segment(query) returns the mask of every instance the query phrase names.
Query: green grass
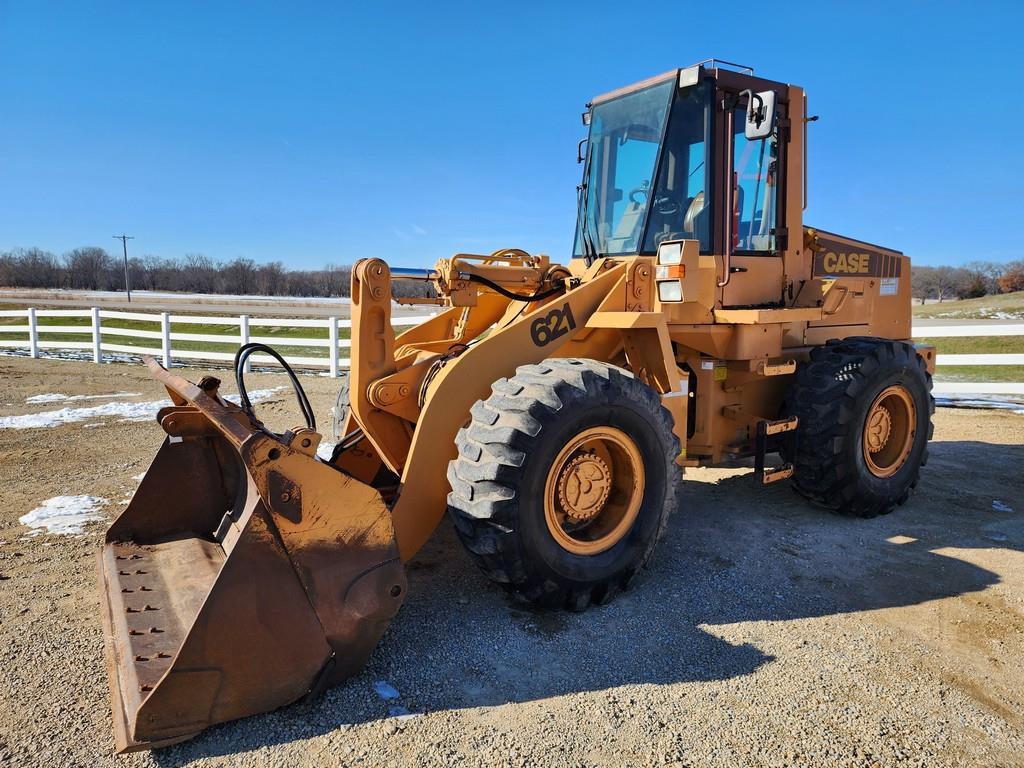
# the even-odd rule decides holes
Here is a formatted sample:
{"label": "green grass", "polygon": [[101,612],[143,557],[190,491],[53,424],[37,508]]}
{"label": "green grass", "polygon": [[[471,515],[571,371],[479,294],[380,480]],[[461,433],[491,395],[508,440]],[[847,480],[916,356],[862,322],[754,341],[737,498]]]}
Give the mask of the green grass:
{"label": "green grass", "polygon": [[1007,322],[1024,321],[1024,290],[1005,294],[987,296],[975,299],[953,300],[922,305],[915,303],[912,309],[914,318],[961,319],[997,319]]}
{"label": "green grass", "polygon": [[1024,353],[1024,336],[993,336],[989,337],[961,337],[939,338],[914,338],[915,343],[934,345],[940,354],[997,354]]}
{"label": "green grass", "polygon": [[[920,344],[929,344],[935,346],[938,354],[999,354],[1024,353],[1024,336],[982,337],[920,338],[914,341]],[[951,366],[947,365],[936,368],[935,380],[949,382],[1024,382],[1024,366]]]}
{"label": "green grass", "polygon": [[936,369],[935,381],[944,382],[1024,382],[1024,366],[941,366]]}

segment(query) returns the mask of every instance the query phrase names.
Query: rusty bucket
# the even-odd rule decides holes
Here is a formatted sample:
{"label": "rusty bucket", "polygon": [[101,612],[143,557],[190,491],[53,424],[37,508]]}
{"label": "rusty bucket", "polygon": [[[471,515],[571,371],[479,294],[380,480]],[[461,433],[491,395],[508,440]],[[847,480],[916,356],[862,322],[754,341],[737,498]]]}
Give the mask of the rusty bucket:
{"label": "rusty bucket", "polygon": [[147,360],[156,377],[165,384],[174,404],[157,414],[167,436],[128,507],[111,525],[99,555],[101,598],[116,747],[120,752],[157,747],[191,738],[210,725],[278,708],[359,672],[404,598],[406,583],[388,510],[377,491],[315,457],[319,435],[307,429],[274,436],[236,407],[218,397],[215,380],[204,380],[202,389]]}

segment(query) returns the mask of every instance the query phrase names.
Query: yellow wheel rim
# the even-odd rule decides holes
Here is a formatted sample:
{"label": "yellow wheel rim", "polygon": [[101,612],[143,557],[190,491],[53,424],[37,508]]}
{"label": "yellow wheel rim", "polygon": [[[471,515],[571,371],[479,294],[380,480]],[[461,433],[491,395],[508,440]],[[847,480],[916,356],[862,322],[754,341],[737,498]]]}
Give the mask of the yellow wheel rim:
{"label": "yellow wheel rim", "polygon": [[569,441],[556,457],[547,475],[544,494],[545,521],[552,536],[564,549],[578,555],[594,555],[608,550],[621,540],[631,528],[638,515],[644,491],[645,477],[643,462],[639,451],[632,439],[616,428],[604,426],[586,429]]}
{"label": "yellow wheel rim", "polygon": [[884,478],[894,475],[905,463],[911,452],[916,432],[916,407],[909,391],[901,385],[893,385],[883,390],[875,399],[868,411],[864,426],[862,443],[865,462],[870,472],[877,477]]}

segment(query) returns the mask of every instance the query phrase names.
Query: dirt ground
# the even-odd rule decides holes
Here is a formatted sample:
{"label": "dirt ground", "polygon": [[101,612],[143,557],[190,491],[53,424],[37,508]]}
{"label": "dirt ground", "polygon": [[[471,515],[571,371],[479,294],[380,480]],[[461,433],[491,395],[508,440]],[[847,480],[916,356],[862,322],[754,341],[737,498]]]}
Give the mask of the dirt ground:
{"label": "dirt ground", "polygon": [[[866,521],[838,518],[804,503],[784,484],[759,490],[746,469],[687,471],[683,503],[648,570],[614,603],[582,614],[536,613],[510,600],[475,571],[446,521],[409,567],[411,594],[363,673],[316,700],[211,729],[196,740],[154,753],[114,757],[93,556],[104,524],[93,522],[82,536],[31,535],[17,520],[51,496],[89,494],[110,499],[102,514],[111,518],[130,496],[163,437],[155,422],[122,422],[110,416],[48,428],[0,430],[0,764],[16,766],[130,766],[499,765],[580,766],[657,765],[1024,765],[1024,416],[1011,413],[939,409],[929,465],[912,500],[889,516]],[[0,418],[107,402],[103,399],[28,405],[29,395],[139,393],[113,399],[141,403],[164,395],[142,367],[0,357]],[[338,381],[304,377],[318,416],[325,421]],[[296,411],[284,389],[258,407],[282,426]],[[254,375],[250,388],[284,385],[283,375]],[[400,697],[386,702],[374,689],[379,681],[394,687]]]}

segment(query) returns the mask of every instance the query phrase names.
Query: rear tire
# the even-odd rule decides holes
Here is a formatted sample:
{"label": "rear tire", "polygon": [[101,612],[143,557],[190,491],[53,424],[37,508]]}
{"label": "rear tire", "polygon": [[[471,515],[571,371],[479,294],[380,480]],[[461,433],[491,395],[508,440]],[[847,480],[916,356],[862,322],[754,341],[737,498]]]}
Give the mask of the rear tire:
{"label": "rear tire", "polygon": [[794,462],[794,488],[805,497],[840,514],[868,518],[887,513],[907,500],[927,459],[927,443],[932,435],[931,417],[934,411],[931,379],[924,362],[911,345],[902,342],[864,337],[854,337],[829,343],[812,351],[809,362],[800,366],[785,410],[799,418]]}
{"label": "rear tire", "polygon": [[330,411],[332,426],[332,434],[336,444],[345,436],[343,431],[346,423],[350,406],[350,388],[349,384],[350,380],[348,372],[346,373],[341,383],[335,404]]}
{"label": "rear tire", "polygon": [[490,398],[473,406],[471,424],[457,433],[458,458],[450,463],[448,509],[461,541],[487,577],[517,595],[545,606],[582,610],[592,603],[605,602],[647,564],[675,503],[681,474],[674,461],[680,452],[671,417],[654,391],[622,369],[587,359],[550,359],[540,364],[521,366],[512,378],[495,381]]}

